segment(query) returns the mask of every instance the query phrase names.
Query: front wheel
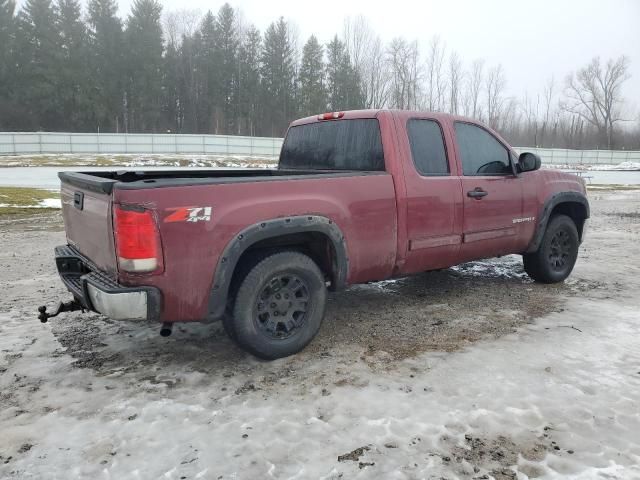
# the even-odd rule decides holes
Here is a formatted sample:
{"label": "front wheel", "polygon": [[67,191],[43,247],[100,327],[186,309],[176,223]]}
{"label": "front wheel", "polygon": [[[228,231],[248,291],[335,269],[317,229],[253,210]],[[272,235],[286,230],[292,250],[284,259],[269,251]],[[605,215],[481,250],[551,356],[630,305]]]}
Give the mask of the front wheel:
{"label": "front wheel", "polygon": [[533,280],[543,283],[555,283],[564,281],[571,273],[577,259],[579,244],[579,237],[575,223],[571,218],[565,215],[555,215],[550,221],[537,251],[523,255],[524,269]]}
{"label": "front wheel", "polygon": [[263,359],[275,359],[291,355],[300,351],[313,339],[319,329],[324,316],[327,294],[324,276],[314,261],[302,253],[291,251],[285,251],[268,256],[255,265],[243,279],[236,295],[232,321],[235,340],[242,348]]}

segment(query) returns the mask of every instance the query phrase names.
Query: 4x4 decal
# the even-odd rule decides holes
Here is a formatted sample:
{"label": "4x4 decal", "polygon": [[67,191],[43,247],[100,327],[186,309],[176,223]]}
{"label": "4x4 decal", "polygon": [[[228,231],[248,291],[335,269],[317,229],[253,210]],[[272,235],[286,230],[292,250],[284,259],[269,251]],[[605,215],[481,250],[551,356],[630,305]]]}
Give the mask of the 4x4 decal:
{"label": "4x4 decal", "polygon": [[183,222],[191,222],[193,223],[201,221],[211,221],[212,209],[210,205],[205,207],[177,207],[167,208],[166,211],[173,212],[164,218],[164,223]]}

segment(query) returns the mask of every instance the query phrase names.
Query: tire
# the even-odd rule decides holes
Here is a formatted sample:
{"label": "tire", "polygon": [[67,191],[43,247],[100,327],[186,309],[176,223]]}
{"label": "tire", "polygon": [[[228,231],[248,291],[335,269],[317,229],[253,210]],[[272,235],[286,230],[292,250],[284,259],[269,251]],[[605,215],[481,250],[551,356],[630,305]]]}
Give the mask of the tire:
{"label": "tire", "polygon": [[524,271],[535,281],[548,284],[562,282],[569,276],[573,269],[577,258],[579,246],[579,237],[575,223],[571,218],[565,215],[556,215],[551,218],[548,224],[544,235],[537,251],[523,255]]}
{"label": "tire", "polygon": [[224,329],[230,339],[237,342],[237,337],[235,331],[233,313],[236,296],[240,287],[241,283],[250,271],[261,261],[266,257],[274,253],[274,250],[259,250],[254,252],[250,252],[239,266],[236,274],[233,278],[230,286],[227,305],[222,321]]}
{"label": "tire", "polygon": [[291,251],[284,251],[269,255],[254,265],[240,283],[233,308],[233,317],[226,321],[233,323],[226,329],[233,332],[233,339],[245,350],[260,358],[270,360],[285,357],[301,351],[314,337],[318,331],[324,316],[327,297],[327,292],[323,273],[312,259],[302,253]]}

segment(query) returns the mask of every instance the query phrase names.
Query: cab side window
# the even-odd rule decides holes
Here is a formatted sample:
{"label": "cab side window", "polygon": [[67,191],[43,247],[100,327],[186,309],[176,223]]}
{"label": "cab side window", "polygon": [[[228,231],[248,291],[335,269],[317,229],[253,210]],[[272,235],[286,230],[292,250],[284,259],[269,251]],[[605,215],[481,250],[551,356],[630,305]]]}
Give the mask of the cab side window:
{"label": "cab side window", "polygon": [[407,128],[413,161],[417,171],[423,176],[444,176],[449,175],[449,167],[441,128],[437,122],[432,120],[412,119],[407,122]]}
{"label": "cab side window", "polygon": [[512,168],[510,163],[509,152],[498,140],[485,130],[475,125],[459,122],[455,122],[454,126],[463,169],[463,175],[468,176],[507,175],[513,173]]}

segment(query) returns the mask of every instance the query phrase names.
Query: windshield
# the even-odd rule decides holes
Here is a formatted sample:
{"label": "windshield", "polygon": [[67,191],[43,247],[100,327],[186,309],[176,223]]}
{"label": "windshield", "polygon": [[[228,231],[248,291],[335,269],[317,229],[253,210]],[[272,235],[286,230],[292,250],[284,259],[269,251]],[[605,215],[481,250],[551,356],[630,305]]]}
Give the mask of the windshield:
{"label": "windshield", "polygon": [[384,159],[379,126],[377,119],[356,119],[352,120],[327,121],[296,126],[289,129],[280,154],[280,168],[287,169],[350,170],[356,170],[377,171],[384,170]]}

